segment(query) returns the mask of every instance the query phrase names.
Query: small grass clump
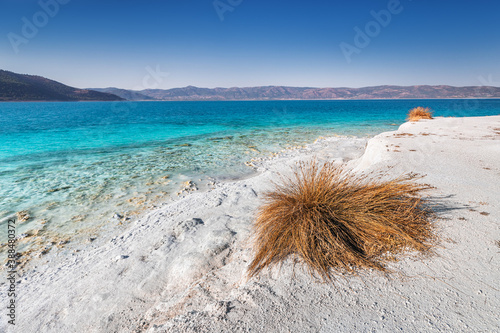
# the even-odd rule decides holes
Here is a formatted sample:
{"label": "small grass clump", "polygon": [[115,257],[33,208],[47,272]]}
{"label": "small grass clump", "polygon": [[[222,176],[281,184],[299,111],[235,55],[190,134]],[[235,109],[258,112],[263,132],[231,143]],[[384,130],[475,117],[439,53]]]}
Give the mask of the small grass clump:
{"label": "small grass clump", "polygon": [[409,174],[393,180],[386,181],[378,180],[372,175],[362,175],[346,171],[345,167],[329,163],[319,166],[317,162],[300,163],[291,177],[282,179],[282,184],[275,184],[275,189],[265,194],[265,203],[260,209],[254,226],[256,233],[255,246],[256,254],[249,268],[249,276],[255,276],[265,268],[281,262],[290,256],[299,257],[305,264],[312,276],[317,272],[324,281],[332,280],[335,272],[354,273],[359,268],[369,268],[385,271],[384,260],[390,260],[391,255],[409,249],[425,252],[430,249],[432,236],[432,226],[430,221],[433,213],[425,206],[425,199],[418,193],[432,187],[428,185],[418,184],[413,181],[418,175]]}
{"label": "small grass clump", "polygon": [[407,118],[408,121],[417,121],[421,119],[433,119],[432,114],[432,110],[431,112],[430,108],[425,108],[420,106],[414,108],[409,111]]}

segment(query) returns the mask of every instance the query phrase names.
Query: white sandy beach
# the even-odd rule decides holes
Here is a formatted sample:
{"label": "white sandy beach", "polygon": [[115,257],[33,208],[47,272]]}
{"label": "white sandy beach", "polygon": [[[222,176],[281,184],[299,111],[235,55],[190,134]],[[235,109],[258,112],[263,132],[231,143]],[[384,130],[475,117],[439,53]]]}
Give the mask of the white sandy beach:
{"label": "white sandy beach", "polygon": [[[303,148],[284,152],[271,159],[255,163],[259,173],[251,178],[217,185],[215,189],[192,194],[149,213],[120,235],[112,238],[103,237],[78,247],[79,251],[69,250],[53,251],[33,264],[17,285],[17,320],[15,328],[7,324],[3,314],[0,331],[5,332],[402,332],[500,332],[500,116],[470,118],[441,118],[403,124],[397,131],[383,133],[371,139],[327,138]],[[255,212],[261,202],[261,194],[271,188],[270,180],[277,180],[276,172],[287,172],[298,160],[309,160],[315,157],[320,161],[333,160],[347,163],[357,171],[386,171],[393,177],[412,171],[426,176],[422,181],[437,187],[430,194],[437,205],[437,231],[441,240],[433,256],[422,258],[407,254],[389,266],[396,273],[385,275],[375,272],[365,272],[359,277],[347,277],[332,284],[322,283],[312,278],[299,266],[287,261],[280,270],[266,271],[256,278],[246,279],[246,270],[252,257],[251,230]],[[4,284],[1,288],[2,300],[7,299]]]}

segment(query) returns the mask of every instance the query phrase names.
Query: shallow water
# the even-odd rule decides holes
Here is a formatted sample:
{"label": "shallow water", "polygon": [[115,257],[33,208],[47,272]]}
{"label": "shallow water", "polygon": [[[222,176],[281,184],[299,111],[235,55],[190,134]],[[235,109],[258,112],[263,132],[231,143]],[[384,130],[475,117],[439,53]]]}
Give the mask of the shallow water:
{"label": "shallow water", "polygon": [[17,231],[21,251],[35,245],[51,247],[47,240],[57,243],[99,233],[102,228],[115,228],[130,222],[148,208],[175,197],[185,187],[185,194],[197,188],[210,187],[214,182],[243,177],[255,172],[244,164],[252,158],[265,156],[285,148],[308,143],[320,136],[371,136],[384,131],[396,129],[405,119],[405,115],[410,108],[421,105],[433,108],[436,116],[479,116],[500,114],[500,100],[383,100],[379,101],[248,101],[226,102],[162,102],[0,103],[0,244],[7,240],[6,220],[17,212],[26,211],[31,218],[19,224]]}

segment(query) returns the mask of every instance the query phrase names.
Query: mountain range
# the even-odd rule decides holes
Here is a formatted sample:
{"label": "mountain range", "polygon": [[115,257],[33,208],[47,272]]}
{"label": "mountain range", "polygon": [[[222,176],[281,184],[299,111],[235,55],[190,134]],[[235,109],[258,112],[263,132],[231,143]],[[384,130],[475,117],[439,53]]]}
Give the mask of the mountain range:
{"label": "mountain range", "polygon": [[387,85],[358,88],[325,88],[273,86],[218,88],[202,88],[191,86],[169,89],[147,89],[139,91],[115,88],[101,88],[79,89],[39,76],[21,74],[0,70],[0,101],[120,101],[124,100],[133,101],[212,101],[235,100],[309,100],[332,99],[428,99],[451,98],[500,98],[500,87],[486,86],[473,86],[459,87],[444,85],[425,85],[405,86]]}
{"label": "mountain range", "polygon": [[208,100],[292,100],[296,99],[303,100],[330,99],[423,99],[446,98],[500,98],[500,87],[484,86],[457,87],[444,85],[438,85],[432,86],[428,85],[408,86],[383,85],[363,88],[321,88],[303,87],[269,86],[238,88],[200,88],[192,86],[170,89],[150,89],[135,91],[114,88],[92,89],[98,91],[111,93],[128,100],[148,100],[181,101],[195,100],[199,101]]}

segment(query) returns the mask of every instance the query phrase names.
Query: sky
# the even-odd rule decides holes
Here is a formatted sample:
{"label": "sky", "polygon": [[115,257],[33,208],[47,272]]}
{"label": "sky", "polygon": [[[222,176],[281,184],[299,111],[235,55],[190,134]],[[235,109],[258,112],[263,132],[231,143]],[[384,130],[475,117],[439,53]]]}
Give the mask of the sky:
{"label": "sky", "polygon": [[39,75],[79,88],[165,89],[190,85],[209,88],[218,87],[277,85],[308,87],[359,87],[379,85],[489,85],[500,86],[500,2],[492,0],[459,1],[443,0],[360,0],[356,1],[314,0],[263,1],[259,0],[0,0],[0,69],[21,73]]}

